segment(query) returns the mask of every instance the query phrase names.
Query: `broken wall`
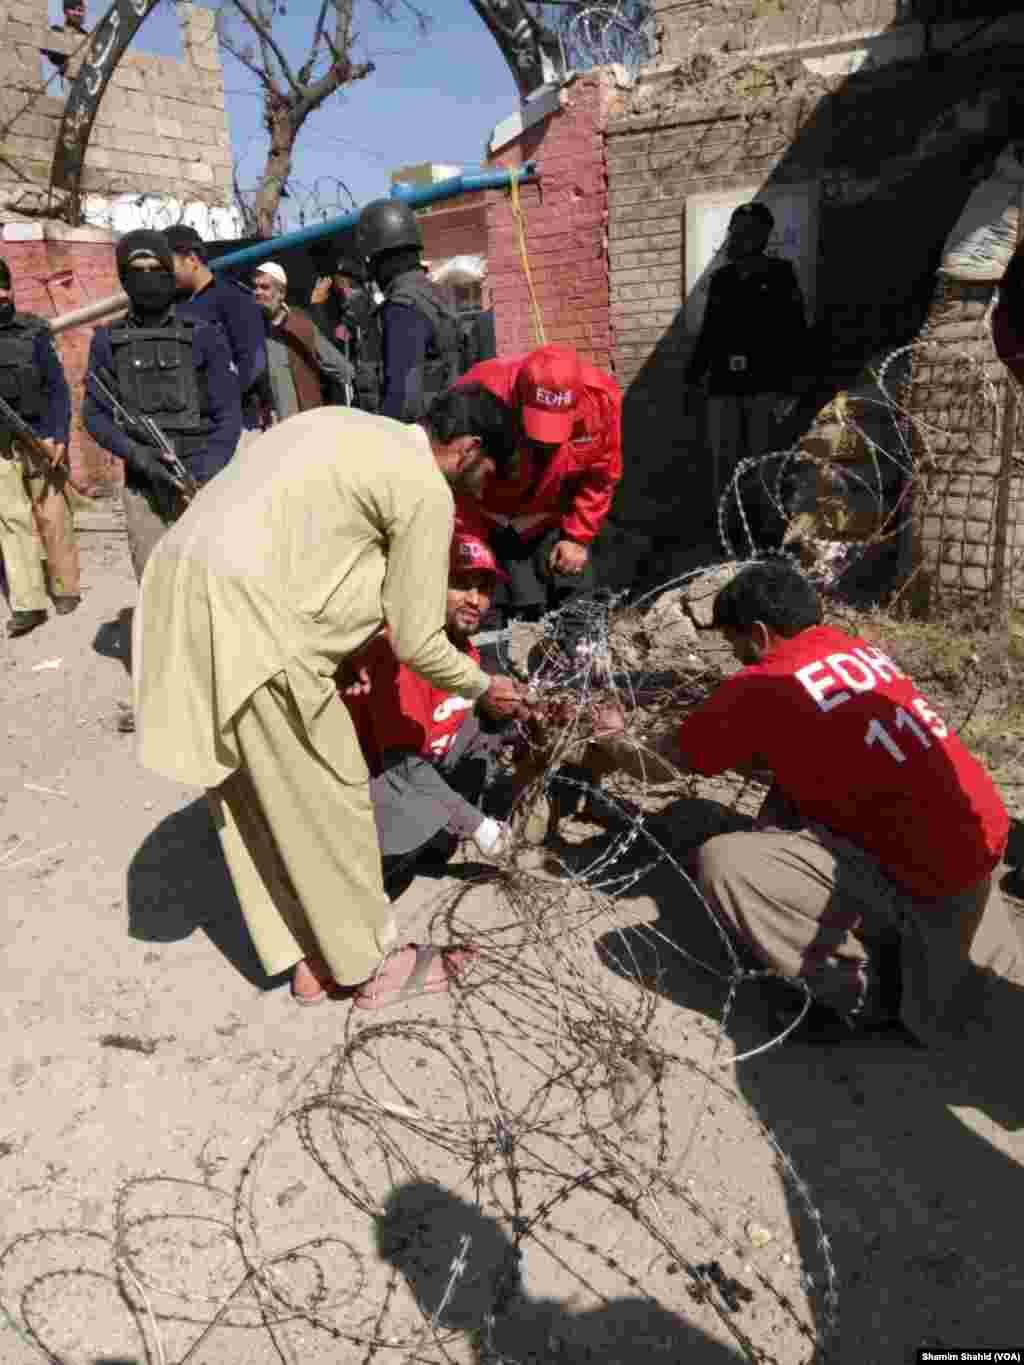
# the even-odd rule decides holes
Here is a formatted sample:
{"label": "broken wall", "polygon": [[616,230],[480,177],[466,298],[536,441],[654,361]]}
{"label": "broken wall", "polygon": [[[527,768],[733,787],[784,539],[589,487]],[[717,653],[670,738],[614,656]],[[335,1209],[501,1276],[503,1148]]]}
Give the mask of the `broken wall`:
{"label": "broken wall", "polygon": [[[660,7],[663,61],[642,75],[630,95],[611,111],[606,127],[611,318],[616,373],[626,389],[625,432],[628,471],[613,512],[618,524],[666,551],[662,569],[669,572],[690,543],[706,542],[711,490],[702,404],[687,398],[682,380],[699,324],[692,305],[714,266],[731,205],[756,194],[772,205],[783,228],[773,248],[794,260],[806,282],[814,331],[813,358],[822,383],[803,417],[894,349],[915,338],[928,320],[942,247],[970,192],[1014,132],[1024,133],[1016,92],[1024,72],[1024,27],[1019,17],[929,29],[908,19],[874,35],[839,30],[852,14],[851,6],[773,6],[702,6],[677,2]],[[894,17],[895,5],[865,4],[855,8],[865,26]],[[779,429],[780,450],[800,434],[797,422]]]}
{"label": "broken wall", "polygon": [[[93,126],[83,177],[88,219],[101,222],[105,204],[125,195],[225,207],[232,204],[232,159],[213,13],[199,5],[179,3],[176,7],[184,45],[184,60],[128,50],[111,76]],[[64,108],[60,78],[55,72],[44,85],[41,79],[41,49],[67,54],[69,78],[83,59],[89,39],[69,29],[55,30],[49,26],[47,0],[7,0],[0,18],[0,223],[45,216],[53,151]]]}

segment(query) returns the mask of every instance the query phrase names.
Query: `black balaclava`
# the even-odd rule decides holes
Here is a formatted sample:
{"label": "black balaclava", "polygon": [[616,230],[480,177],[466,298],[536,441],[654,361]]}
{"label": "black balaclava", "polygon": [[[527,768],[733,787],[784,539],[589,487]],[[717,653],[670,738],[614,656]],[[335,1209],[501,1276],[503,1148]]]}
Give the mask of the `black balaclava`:
{"label": "black balaclava", "polygon": [[[8,300],[0,303],[0,326],[8,326],[12,321],[15,314],[15,306],[13,300]],[[12,278],[9,266],[6,261],[0,258],[0,289],[8,290],[12,289]]]}
{"label": "black balaclava", "polygon": [[386,292],[389,286],[399,275],[422,267],[421,254],[417,248],[399,248],[382,253],[370,261],[370,271],[382,291]]}
{"label": "black balaclava", "polygon": [[[176,288],[173,272],[173,259],[171,249],[162,233],[155,231],[142,229],[127,233],[117,244],[116,261],[119,278],[131,302],[131,312],[140,318],[152,321],[163,317],[174,300]],[[164,269],[160,272],[145,272],[128,269],[131,260],[142,254],[150,255],[156,258]]]}

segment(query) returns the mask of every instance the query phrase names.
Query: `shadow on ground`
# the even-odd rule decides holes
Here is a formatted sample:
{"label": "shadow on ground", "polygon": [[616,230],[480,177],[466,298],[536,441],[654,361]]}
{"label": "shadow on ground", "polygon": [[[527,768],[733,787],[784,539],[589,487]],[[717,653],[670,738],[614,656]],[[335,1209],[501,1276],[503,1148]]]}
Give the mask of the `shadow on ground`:
{"label": "shadow on ground", "polygon": [[93,639],[93,651],[102,657],[116,660],[122,663],[127,673],[131,674],[131,637],[133,608],[122,608],[114,620],[106,621],[100,624]]}
{"label": "shadow on ground", "polygon": [[132,859],[127,873],[127,898],[130,936],[148,942],[171,943],[183,940],[199,928],[249,983],[264,991],[279,984],[282,977],[268,977],[262,970],[244,920],[205,800],[200,799],[167,817],[150,833]]}
{"label": "shadow on ground", "polygon": [[[676,1315],[643,1297],[611,1299],[595,1311],[573,1314],[557,1301],[529,1297],[521,1288],[518,1250],[497,1220],[437,1184],[416,1181],[393,1190],[375,1227],[379,1254],[405,1277],[422,1311],[429,1316],[444,1302],[437,1327],[464,1331],[473,1344],[476,1361],[586,1361],[614,1365],[653,1350],[658,1356],[692,1365],[738,1365],[740,1357]],[[450,1292],[453,1258],[463,1242],[472,1247],[472,1275],[461,1278]],[[480,1328],[492,1311],[494,1315],[490,1341]]]}
{"label": "shadow on ground", "polygon": [[[808,1186],[829,1237],[839,1280],[840,1320],[838,1361],[909,1359],[919,1346],[1012,1343],[1019,1334],[1019,1312],[1011,1306],[1024,1292],[1017,1222],[998,1211],[1019,1207],[1024,1193],[1024,1169],[977,1131],[981,1114],[1009,1133],[1024,1127],[1024,1102],[1013,1057],[1017,1039],[1007,1039],[1003,1048],[970,1071],[931,1053],[883,1040],[830,1046],[784,1044],[736,1066],[736,1088],[777,1139]],[[662,863],[627,893],[653,900],[658,912],[653,922],[603,936],[596,949],[611,970],[639,979],[674,1003],[719,1023],[726,1005],[727,981],[693,963],[692,957],[728,977],[731,961],[705,907],[679,874]],[[739,987],[724,1027],[739,1054],[756,1048],[780,1032],[775,1013],[780,1004],[798,1010],[800,1000],[784,985],[752,983]],[[821,1266],[818,1233],[790,1189],[790,1213],[806,1267]],[[690,819],[683,800],[659,818],[662,826]],[[651,855],[638,846],[615,870],[625,872]],[[596,857],[603,840],[597,837],[575,851],[581,860]],[[680,945],[692,958],[674,952],[660,935]]]}

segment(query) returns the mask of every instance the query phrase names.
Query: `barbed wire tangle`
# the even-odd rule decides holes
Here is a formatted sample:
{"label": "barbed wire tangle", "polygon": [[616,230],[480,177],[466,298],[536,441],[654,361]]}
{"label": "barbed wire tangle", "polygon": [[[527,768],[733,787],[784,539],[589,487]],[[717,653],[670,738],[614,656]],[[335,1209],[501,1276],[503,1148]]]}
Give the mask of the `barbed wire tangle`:
{"label": "barbed wire tangle", "polygon": [[[941,426],[914,415],[898,382],[913,347],[883,365],[874,399],[831,415],[842,451],[857,442],[856,467],[793,448],[740,464],[720,504],[718,530],[731,562],[695,568],[631,603],[610,593],[569,605],[533,627],[515,626],[500,643],[503,666],[528,680],[541,720],[517,737],[514,771],[496,770],[491,797],[511,782],[514,849],[494,867],[456,860],[428,909],[430,940],[474,948],[451,991],[386,1015],[338,1009],[343,1035],[303,1077],[229,1182],[200,1182],[162,1173],[126,1179],[113,1198],[112,1235],[57,1227],[16,1236],[0,1254],[0,1305],[6,1325],[49,1362],[73,1357],[81,1321],[117,1322],[117,1350],[165,1365],[330,1359],[470,1363],[636,1359],[637,1346],[668,1362],[703,1341],[733,1358],[779,1365],[834,1359],[840,1335],[839,1277],[827,1225],[812,1191],[740,1082],[751,1059],[768,1060],[807,1011],[810,996],[747,965],[693,881],[687,855],[712,834],[750,826],[765,787],[737,777],[638,784],[590,763],[594,716],[610,702],[626,712],[628,734],[641,754],[736,665],[696,622],[740,559],[759,556],[758,518],[767,512],[781,520],[784,553],[797,553],[824,588],[837,589],[857,556],[900,533],[913,497],[928,497],[952,459]],[[835,556],[792,475],[809,467],[818,490],[835,476],[873,508],[874,528]],[[741,1051],[729,1032],[741,1000],[776,988],[787,1019]],[[971,372],[967,404],[999,412],[984,376]],[[564,638],[583,642],[569,655],[557,645]]]}

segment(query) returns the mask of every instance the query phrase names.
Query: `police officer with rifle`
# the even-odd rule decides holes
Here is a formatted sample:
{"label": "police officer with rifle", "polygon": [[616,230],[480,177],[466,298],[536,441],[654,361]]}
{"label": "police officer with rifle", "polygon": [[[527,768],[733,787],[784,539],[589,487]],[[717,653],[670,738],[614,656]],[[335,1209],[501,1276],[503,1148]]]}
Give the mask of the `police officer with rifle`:
{"label": "police officer with rifle", "polygon": [[42,318],[16,312],[10,268],[0,259],[0,391],[4,412],[0,412],[0,552],[3,558],[12,613],[5,630],[10,638],[26,634],[47,620],[47,583],[43,572],[36,526],[43,539],[55,609],[59,615],[73,611],[80,603],[79,560],[72,519],[64,495],[67,449],[71,411],[68,385],[47,324]]}
{"label": "police officer with rifle", "polygon": [[174,304],[175,284],[172,253],[161,232],[137,230],[120,239],[116,253],[119,276],[131,303],[125,319],[95,330],[90,349],[83,421],[91,436],[125,464],[124,507],[133,570],[140,581],[152,547],[183,510],[182,480],[165,458],[157,437],[118,415],[94,375],[132,418],[148,419],[168,438],[176,457],[198,487],[226,466],[237,445],[241,427],[239,391],[226,343],[218,325],[179,315]]}
{"label": "police officer with rifle", "polygon": [[[124,508],[132,567],[139,582],[155,544],[182,512],[190,496],[228,463],[238,444],[241,428],[240,394],[226,342],[218,325],[178,314],[174,305],[175,283],[172,252],[162,233],[141,229],[124,235],[115,250],[119,277],[131,303],[125,319],[96,329],[91,343],[82,416],[85,427],[98,443],[125,463]],[[135,729],[131,709],[123,706],[118,726],[125,733]],[[130,640],[124,640],[124,654],[130,668]]]}
{"label": "police officer with rifle", "polygon": [[362,210],[356,232],[360,250],[367,259],[369,272],[385,296],[377,315],[381,331],[382,372],[381,415],[412,423],[424,415],[434,398],[454,381],[460,370],[459,338],[456,313],[440,289],[428,279],[422,260],[423,241],[414,212],[403,202],[391,199],[374,200]]}

